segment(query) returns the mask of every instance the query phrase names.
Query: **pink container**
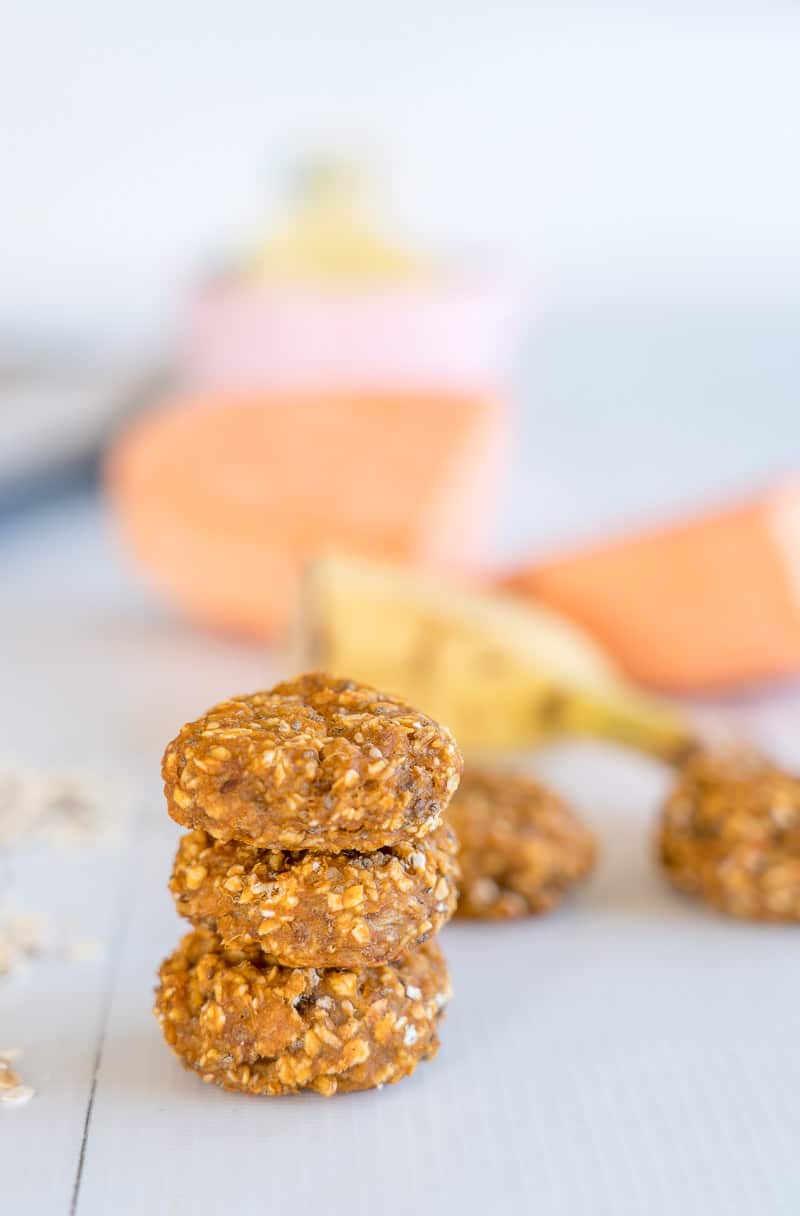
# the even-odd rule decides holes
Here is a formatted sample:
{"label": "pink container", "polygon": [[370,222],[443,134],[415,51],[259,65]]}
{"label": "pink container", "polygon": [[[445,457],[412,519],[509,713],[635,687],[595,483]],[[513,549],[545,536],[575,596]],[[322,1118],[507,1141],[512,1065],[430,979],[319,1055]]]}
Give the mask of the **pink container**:
{"label": "pink container", "polygon": [[367,386],[377,390],[491,391],[505,384],[518,340],[519,310],[514,294],[501,278],[466,273],[423,282],[382,284],[362,283],[255,283],[238,280],[217,280],[200,289],[193,301],[179,363],[186,382],[197,387],[254,390],[348,389]]}

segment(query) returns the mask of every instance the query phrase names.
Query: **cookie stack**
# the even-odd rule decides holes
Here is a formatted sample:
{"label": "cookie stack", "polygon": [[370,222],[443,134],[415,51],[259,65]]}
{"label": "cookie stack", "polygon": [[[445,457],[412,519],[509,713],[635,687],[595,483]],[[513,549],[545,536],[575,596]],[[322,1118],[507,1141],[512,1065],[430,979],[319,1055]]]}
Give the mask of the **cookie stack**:
{"label": "cookie stack", "polygon": [[195,926],[161,967],[156,1009],[166,1040],[184,1064],[207,1081],[247,1093],[282,1094],[310,1088],[324,1094],[370,1088],[401,1079],[438,1049],[437,1025],[450,994],[448,969],[433,936],[454,912],[457,895],[457,844],[441,817],[459,781],[463,761],[449,731],[397,699],[351,681],[313,673],[258,694],[227,700],[185,727],[165,751],[163,770],[169,814],[190,830],[180,842],[170,884],[178,910]]}

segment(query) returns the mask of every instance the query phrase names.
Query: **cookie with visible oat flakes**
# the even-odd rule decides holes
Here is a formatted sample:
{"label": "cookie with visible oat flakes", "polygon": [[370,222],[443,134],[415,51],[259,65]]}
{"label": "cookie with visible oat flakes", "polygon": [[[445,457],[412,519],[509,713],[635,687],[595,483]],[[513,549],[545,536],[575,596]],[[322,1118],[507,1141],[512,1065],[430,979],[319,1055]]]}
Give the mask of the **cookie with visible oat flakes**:
{"label": "cookie with visible oat flakes", "polygon": [[236,841],[218,842],[200,829],[181,838],[169,885],[180,913],[195,923],[215,928],[225,947],[259,946],[274,962],[293,967],[364,967],[389,962],[438,931],[452,915],[456,905],[457,845],[452,829],[443,823],[422,840],[366,853],[341,852],[329,855],[262,850]]}
{"label": "cookie with visible oat flakes", "polygon": [[457,916],[485,919],[507,919],[545,912],[559,903],[565,891],[592,870],[596,853],[595,839],[562,798],[533,779],[521,775],[468,768],[448,810],[447,819],[457,834],[462,875]]}
{"label": "cookie with visible oat flakes", "polygon": [[751,750],[701,751],[689,759],[663,808],[658,837],[659,858],[671,883],[686,894],[698,896],[714,908],[730,916],[761,921],[800,921],[800,778],[789,774]]}
{"label": "cookie with visible oat flakes", "polygon": [[247,952],[225,951],[217,935],[203,928],[188,934],[160,968],[155,1008],[167,1042],[186,1068],[197,1072],[204,1081],[251,1094],[279,1095],[310,1089],[326,1095],[372,1088],[407,1077],[421,1060],[434,1057],[438,1048],[437,1026],[450,995],[449,973],[436,943],[430,941],[396,962],[378,967],[345,970],[280,967],[269,963],[258,948]]}
{"label": "cookie with visible oat flakes", "polygon": [[436,827],[458,783],[463,762],[450,731],[398,699],[353,681],[314,673],[275,686],[273,690],[225,700],[194,722],[187,724],[165,750],[162,768],[169,814],[184,826],[203,829],[218,840],[238,839],[263,848],[331,852],[353,849],[364,853],[425,836]]}

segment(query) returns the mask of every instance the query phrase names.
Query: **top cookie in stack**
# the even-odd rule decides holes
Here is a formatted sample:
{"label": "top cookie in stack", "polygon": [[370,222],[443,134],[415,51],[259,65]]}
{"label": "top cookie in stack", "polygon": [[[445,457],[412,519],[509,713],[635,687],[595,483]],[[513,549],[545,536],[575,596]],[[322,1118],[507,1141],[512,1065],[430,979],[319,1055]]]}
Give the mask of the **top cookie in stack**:
{"label": "top cookie in stack", "polygon": [[268,691],[225,701],[185,728],[167,748],[162,764],[169,815],[192,831],[181,840],[170,885],[180,912],[196,924],[215,928],[225,948],[259,947],[273,961],[289,967],[372,967],[391,961],[435,933],[454,911],[457,879],[456,844],[451,830],[440,819],[461,777],[462,760],[449,730],[397,699],[351,681],[312,673]]}

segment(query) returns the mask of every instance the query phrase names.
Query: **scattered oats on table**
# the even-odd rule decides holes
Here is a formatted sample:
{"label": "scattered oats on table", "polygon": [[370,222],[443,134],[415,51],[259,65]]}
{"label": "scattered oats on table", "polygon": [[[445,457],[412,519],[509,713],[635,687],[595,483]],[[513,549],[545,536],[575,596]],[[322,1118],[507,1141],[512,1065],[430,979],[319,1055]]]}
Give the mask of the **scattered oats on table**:
{"label": "scattered oats on table", "polygon": [[0,977],[11,974],[19,970],[44,951],[47,941],[47,937],[44,925],[40,918],[24,912],[7,912],[0,920]]}
{"label": "scattered oats on table", "polygon": [[64,956],[71,961],[78,962],[92,962],[104,958],[104,947],[102,942],[99,938],[92,936],[69,938],[65,943],[63,949]]}
{"label": "scattered oats on table", "polygon": [[23,1054],[20,1048],[0,1050],[0,1104],[10,1107],[24,1105],[34,1096],[35,1090],[30,1086],[22,1083],[19,1076],[15,1070],[11,1068],[11,1061],[15,1060]]}
{"label": "scattered oats on table", "polygon": [[0,769],[0,850],[35,841],[59,847],[117,839],[128,810],[127,795],[117,786],[92,773],[70,772],[41,774],[10,766]]}
{"label": "scattered oats on table", "polygon": [[[10,862],[15,850],[35,843],[51,847],[80,846],[118,838],[127,810],[127,800],[115,786],[90,773],[37,774],[7,764],[0,771],[0,861],[8,863],[0,873],[0,888],[9,886],[12,869]],[[25,912],[0,910],[0,979],[10,977],[52,947],[52,935],[38,916]],[[34,1096],[34,1089],[22,1082],[10,1063],[20,1052],[16,1049],[0,1050],[0,1103],[5,1106],[22,1106]],[[63,947],[64,956],[75,960],[98,956],[101,948],[98,940],[86,938],[66,942]]]}

